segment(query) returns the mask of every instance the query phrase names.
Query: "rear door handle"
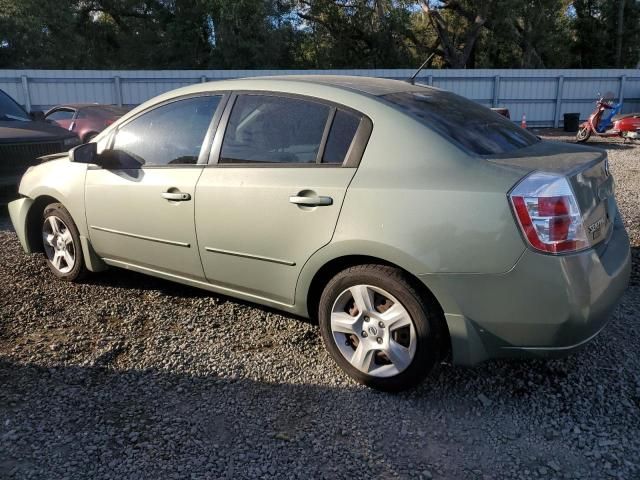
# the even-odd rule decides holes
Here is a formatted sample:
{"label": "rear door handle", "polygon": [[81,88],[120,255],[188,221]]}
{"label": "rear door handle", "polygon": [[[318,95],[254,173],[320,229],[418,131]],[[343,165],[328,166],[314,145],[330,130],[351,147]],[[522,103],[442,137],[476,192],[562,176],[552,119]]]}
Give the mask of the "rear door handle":
{"label": "rear door handle", "polygon": [[163,199],[174,201],[188,201],[191,199],[191,195],[189,193],[175,192],[163,192],[161,195]]}
{"label": "rear door handle", "polygon": [[311,197],[301,196],[289,196],[289,203],[305,206],[328,206],[333,204],[333,198],[326,196],[315,196]]}

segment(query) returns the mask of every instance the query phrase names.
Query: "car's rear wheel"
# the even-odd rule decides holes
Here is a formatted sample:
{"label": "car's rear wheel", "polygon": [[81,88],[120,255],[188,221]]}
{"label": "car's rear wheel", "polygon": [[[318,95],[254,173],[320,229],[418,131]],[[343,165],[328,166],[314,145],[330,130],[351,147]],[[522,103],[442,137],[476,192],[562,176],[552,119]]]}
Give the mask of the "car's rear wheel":
{"label": "car's rear wheel", "polygon": [[328,283],[321,296],[319,307],[319,322],[324,343],[330,354],[342,369],[357,381],[374,388],[387,391],[397,391],[409,388],[422,381],[441,357],[444,335],[442,314],[435,302],[421,295],[403,272],[393,267],[381,265],[359,265],[340,272]]}
{"label": "car's rear wheel", "polygon": [[80,241],[80,236],[78,230],[69,213],[60,203],[51,203],[44,210],[42,227],[41,231],[45,256],[50,269],[55,276],[66,281],[75,281],[81,279],[87,272],[84,262]]}

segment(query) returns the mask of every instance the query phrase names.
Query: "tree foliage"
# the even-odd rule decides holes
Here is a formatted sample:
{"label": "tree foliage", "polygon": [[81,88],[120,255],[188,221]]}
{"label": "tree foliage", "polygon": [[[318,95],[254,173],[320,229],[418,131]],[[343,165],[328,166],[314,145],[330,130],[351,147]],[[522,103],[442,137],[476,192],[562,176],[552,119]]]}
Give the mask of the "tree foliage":
{"label": "tree foliage", "polygon": [[0,68],[386,68],[416,66],[431,53],[436,53],[431,66],[455,68],[550,68],[636,67],[640,62],[640,0],[125,0],[0,0]]}

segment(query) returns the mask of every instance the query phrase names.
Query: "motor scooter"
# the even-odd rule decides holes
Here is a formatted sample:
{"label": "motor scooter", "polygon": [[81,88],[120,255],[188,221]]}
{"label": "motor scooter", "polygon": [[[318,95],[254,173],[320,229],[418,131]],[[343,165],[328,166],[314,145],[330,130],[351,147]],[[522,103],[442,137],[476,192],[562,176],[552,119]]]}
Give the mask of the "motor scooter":
{"label": "motor scooter", "polygon": [[602,96],[596,101],[596,108],[589,117],[589,119],[580,125],[576,138],[577,142],[585,142],[593,135],[604,137],[613,137],[617,136],[625,139],[640,139],[640,113],[636,113],[618,114],[622,108],[622,102],[618,103],[613,103],[613,94],[609,93]]}

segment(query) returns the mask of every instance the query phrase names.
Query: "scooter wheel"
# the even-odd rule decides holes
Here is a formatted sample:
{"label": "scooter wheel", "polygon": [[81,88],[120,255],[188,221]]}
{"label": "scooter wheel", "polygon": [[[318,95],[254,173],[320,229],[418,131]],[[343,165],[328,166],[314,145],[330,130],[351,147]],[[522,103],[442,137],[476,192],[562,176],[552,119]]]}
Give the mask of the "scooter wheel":
{"label": "scooter wheel", "polygon": [[589,138],[591,135],[591,129],[588,127],[581,127],[578,131],[576,135],[576,141],[580,143],[586,142]]}

